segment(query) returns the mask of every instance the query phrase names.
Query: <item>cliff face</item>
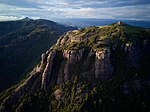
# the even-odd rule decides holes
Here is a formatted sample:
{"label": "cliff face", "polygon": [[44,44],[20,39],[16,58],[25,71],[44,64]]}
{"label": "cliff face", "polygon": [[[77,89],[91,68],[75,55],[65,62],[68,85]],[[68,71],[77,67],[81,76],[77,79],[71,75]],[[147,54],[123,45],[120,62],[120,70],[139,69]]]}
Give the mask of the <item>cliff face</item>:
{"label": "cliff face", "polygon": [[[42,95],[48,95],[44,92],[48,91],[49,97],[52,100],[45,99],[47,101],[46,105],[50,105],[45,109],[52,111],[64,111],[66,108],[73,109],[80,111],[84,109],[88,111],[91,109],[95,109],[95,111],[103,110],[103,108],[107,105],[108,107],[114,106],[112,102],[114,102],[115,102],[116,106],[119,106],[116,101],[117,97],[121,97],[123,95],[127,95],[132,94],[132,89],[134,89],[135,93],[138,91],[143,91],[144,87],[149,87],[149,79],[142,78],[140,80],[141,74],[149,77],[149,73],[146,73],[148,67],[147,63],[142,69],[141,65],[145,62],[145,57],[147,57],[146,60],[149,61],[149,53],[146,52],[149,50],[149,40],[148,36],[149,34],[146,29],[135,30],[140,31],[145,33],[141,33],[136,38],[134,30],[133,32],[127,31],[134,28],[134,27],[123,24],[117,23],[117,24],[110,25],[102,27],[91,27],[83,29],[68,32],[60,37],[55,45],[49,50],[41,55],[41,61],[37,67],[31,72],[29,77],[20,85],[6,98],[5,97],[1,105],[1,110],[6,111],[15,110],[20,111],[34,111],[26,107],[35,107],[34,104],[40,104],[46,96],[39,96]],[[25,99],[31,97],[31,101]],[[108,106],[108,102],[111,102],[111,106]],[[98,108],[102,105],[106,105],[104,107]],[[32,100],[37,97],[39,100]],[[12,105],[19,105],[13,108]],[[147,37],[143,34],[148,33]],[[124,99],[120,100],[123,104]],[[75,106],[74,109],[71,105]],[[110,99],[106,99],[107,96]],[[102,101],[105,99],[105,103]],[[89,104],[92,107],[88,107]],[[56,107],[58,106],[62,109]],[[140,35],[143,35],[141,38]],[[134,39],[132,38],[134,35]],[[112,111],[116,111],[115,109]],[[41,109],[43,108],[39,107]]]}
{"label": "cliff face", "polygon": [[107,48],[108,49],[105,49],[101,51],[96,52],[96,56],[95,67],[95,76],[97,79],[101,79],[102,80],[110,78],[111,74],[112,76],[113,71],[113,67],[111,63],[110,58],[111,51]]}
{"label": "cliff face", "polygon": [[[47,86],[50,82],[49,78],[50,80],[52,70],[53,60],[55,58],[56,52],[54,51],[52,51],[48,54],[47,59],[47,60],[45,68],[43,73],[42,76],[41,88],[44,89],[46,89]],[[43,66],[45,65],[42,65],[42,62],[41,65]]]}
{"label": "cliff face", "polygon": [[127,55],[127,59],[128,59],[130,67],[131,66],[135,66],[133,67],[138,68],[140,62],[139,62],[142,56],[142,50],[139,44],[138,46],[138,43],[134,43],[132,44],[126,44],[125,51]]}

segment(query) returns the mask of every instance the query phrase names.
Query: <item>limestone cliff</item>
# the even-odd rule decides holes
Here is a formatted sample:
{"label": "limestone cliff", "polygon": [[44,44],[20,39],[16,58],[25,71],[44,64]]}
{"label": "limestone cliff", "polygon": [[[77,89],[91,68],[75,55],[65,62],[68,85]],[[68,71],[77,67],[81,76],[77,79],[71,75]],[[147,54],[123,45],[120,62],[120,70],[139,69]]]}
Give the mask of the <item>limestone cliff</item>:
{"label": "limestone cliff", "polygon": [[[48,55],[46,65],[43,73],[42,76],[41,88],[44,89],[46,89],[47,85],[50,83],[49,79],[50,79],[52,72],[51,74],[52,70],[53,60],[55,58],[56,52],[55,51],[51,51]],[[42,60],[42,62],[43,62],[43,61]],[[42,64],[42,63],[41,62],[41,64]]]}
{"label": "limestone cliff", "polygon": [[113,67],[110,60],[110,55],[111,51],[107,48],[108,49],[105,49],[101,51],[97,51],[96,54],[95,70],[95,76],[97,79],[104,80],[110,78],[111,74],[112,76],[113,71]]}

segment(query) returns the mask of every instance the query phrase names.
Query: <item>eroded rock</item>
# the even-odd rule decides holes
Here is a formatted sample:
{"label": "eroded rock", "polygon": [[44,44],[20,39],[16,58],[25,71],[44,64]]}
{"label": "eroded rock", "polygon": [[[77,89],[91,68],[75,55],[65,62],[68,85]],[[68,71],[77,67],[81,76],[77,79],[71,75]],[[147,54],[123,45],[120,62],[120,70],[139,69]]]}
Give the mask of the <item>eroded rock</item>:
{"label": "eroded rock", "polygon": [[47,86],[49,82],[49,77],[50,79],[52,69],[53,61],[54,58],[56,54],[56,51],[51,51],[48,56],[47,58],[47,62],[46,66],[42,75],[42,80],[41,87],[42,89],[46,89]]}
{"label": "eroded rock", "polygon": [[110,76],[113,72],[113,66],[111,65],[110,58],[110,54],[111,52],[108,48],[100,51],[96,51],[96,55],[95,59],[96,57],[95,62],[95,75],[96,79],[104,80],[110,77]]}
{"label": "eroded rock", "polygon": [[56,99],[57,100],[58,100],[62,99],[63,95],[63,94],[62,90],[58,89],[54,91],[54,95]]}
{"label": "eroded rock", "polygon": [[42,71],[42,67],[46,61],[47,54],[45,53],[44,52],[41,56],[41,61],[40,66],[37,67],[36,72],[41,72]]}
{"label": "eroded rock", "polygon": [[125,47],[125,51],[127,56],[127,60],[128,60],[127,66],[132,66],[138,68],[139,66],[139,62],[142,55],[141,56],[142,53],[140,47],[137,43],[127,43]]}
{"label": "eroded rock", "polygon": [[66,64],[64,66],[64,75],[65,73],[64,77],[64,81],[70,80],[69,79],[69,67],[73,64],[74,64],[79,61],[80,61],[83,56],[84,50],[85,49],[79,49],[81,50],[76,51],[78,50],[65,50],[63,53],[63,57],[67,59]]}

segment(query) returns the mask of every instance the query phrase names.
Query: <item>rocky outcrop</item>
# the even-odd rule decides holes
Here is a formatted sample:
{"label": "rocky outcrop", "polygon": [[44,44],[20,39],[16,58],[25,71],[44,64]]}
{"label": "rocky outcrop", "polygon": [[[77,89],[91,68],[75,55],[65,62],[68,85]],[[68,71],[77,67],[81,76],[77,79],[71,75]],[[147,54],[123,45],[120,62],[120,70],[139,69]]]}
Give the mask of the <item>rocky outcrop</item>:
{"label": "rocky outcrop", "polygon": [[127,24],[121,21],[117,21],[119,22],[116,24],[121,25]]}
{"label": "rocky outcrop", "polygon": [[59,89],[58,89],[54,91],[54,95],[56,99],[57,100],[58,100],[62,99],[63,95],[63,92]]}
{"label": "rocky outcrop", "polygon": [[64,81],[66,81],[70,79],[69,76],[69,68],[70,68],[72,64],[74,64],[79,61],[80,61],[83,56],[84,50],[85,49],[79,49],[81,50],[76,51],[78,50],[65,50],[63,53],[63,57],[67,59],[67,60],[64,66]]}
{"label": "rocky outcrop", "polygon": [[150,56],[150,40],[149,39],[145,39],[143,42],[144,50],[144,55]]}
{"label": "rocky outcrop", "polygon": [[111,51],[107,48],[105,49],[104,49],[100,51],[96,51],[96,55],[95,59],[96,57],[95,62],[95,75],[96,79],[104,80],[109,78],[110,76],[113,72],[113,67],[110,61],[110,55]]}
{"label": "rocky outcrop", "polygon": [[128,60],[127,66],[132,66],[136,68],[140,67],[139,66],[139,61],[142,55],[141,49],[139,45],[137,44],[139,43],[127,43],[125,47],[125,52],[127,56],[127,62]]}
{"label": "rocky outcrop", "polygon": [[44,63],[46,59],[46,53],[43,53],[41,56],[41,65],[44,64]]}
{"label": "rocky outcrop", "polygon": [[83,40],[83,34],[82,34],[75,36],[71,38],[71,42],[73,43],[74,42],[81,42],[79,41]]}
{"label": "rocky outcrop", "polygon": [[[56,46],[60,46],[65,44],[69,44],[70,43],[80,42],[81,40],[83,40],[84,33],[81,34],[78,34],[78,30],[73,30],[73,31],[70,31],[66,33],[66,34],[60,37],[60,38],[57,40]],[[78,34],[78,35],[77,34]]]}
{"label": "rocky outcrop", "polygon": [[[59,70],[57,81],[57,84],[59,84],[68,80],[70,80],[71,71],[69,70],[74,66],[71,66],[77,63],[77,62],[81,61],[81,60],[83,56],[84,52],[88,52],[86,57],[84,58],[88,58],[84,61],[84,64],[87,64],[82,68],[84,68],[84,72],[80,75],[85,75],[89,73],[93,74],[93,72],[94,72],[96,79],[104,80],[109,78],[113,72],[113,68],[111,63],[110,60],[110,54],[111,52],[108,48],[100,51],[95,51],[91,49],[89,53],[89,51],[85,51],[84,49],[81,49],[77,51],[78,50],[66,50],[63,52],[63,56],[66,60],[62,65],[60,69]],[[89,69],[86,69],[91,65],[86,65],[88,64],[90,64],[88,63],[94,64],[95,63],[95,64],[95,66],[94,66]],[[91,57],[92,59],[94,55],[95,57],[95,62],[93,61],[92,63],[90,62],[89,62]],[[85,77],[87,77],[86,75]]]}
{"label": "rocky outcrop", "polygon": [[65,44],[69,38],[68,35],[64,35],[66,36],[61,36],[57,41],[56,46],[60,46]]}
{"label": "rocky outcrop", "polygon": [[43,73],[42,76],[41,88],[43,89],[47,89],[46,88],[49,82],[50,83],[49,81],[50,79],[52,69],[53,61],[54,57],[55,59],[56,51],[51,51],[48,56],[47,59],[47,63]]}
{"label": "rocky outcrop", "polygon": [[73,63],[78,61],[82,58],[84,51],[84,49],[79,49],[81,50],[64,50],[63,55],[63,57],[67,59],[70,63]]}
{"label": "rocky outcrop", "polygon": [[70,62],[68,60],[64,66],[64,81],[70,80],[68,79],[70,78],[69,75],[70,77],[69,72]]}
{"label": "rocky outcrop", "polygon": [[41,72],[43,68],[42,68],[45,62],[46,62],[47,54],[45,53],[44,52],[41,56],[41,62],[39,66],[37,66],[36,71],[37,72]]}
{"label": "rocky outcrop", "polygon": [[58,73],[57,80],[57,84],[60,84],[64,82],[64,63],[65,65],[64,61],[61,65],[61,66]]}

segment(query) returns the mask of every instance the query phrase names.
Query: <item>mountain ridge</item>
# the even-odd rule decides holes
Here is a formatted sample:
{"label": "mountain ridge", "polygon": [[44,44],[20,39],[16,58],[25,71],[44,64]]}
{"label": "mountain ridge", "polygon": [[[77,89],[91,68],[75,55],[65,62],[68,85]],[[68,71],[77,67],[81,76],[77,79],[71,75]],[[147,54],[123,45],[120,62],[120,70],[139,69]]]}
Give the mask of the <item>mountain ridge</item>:
{"label": "mountain ridge", "polygon": [[[56,112],[61,111],[61,112],[68,111],[66,112],[75,111],[87,112],[98,111],[109,112],[124,111],[122,112],[142,111],[149,110],[149,101],[146,100],[150,98],[149,94],[150,80],[148,67],[150,62],[149,55],[150,57],[149,51],[150,39],[149,41],[150,30],[142,28],[136,27],[131,26],[121,22],[116,23],[105,26],[93,26],[76,30],[70,31],[61,36],[53,46],[45,53],[41,54],[41,62],[34,68],[29,77],[12,92],[7,95],[2,97],[1,111],[16,111],[20,112],[29,111],[37,111],[41,112],[50,111]],[[136,105],[131,105],[134,103]]]}
{"label": "mountain ridge", "polygon": [[47,50],[57,39],[57,38],[65,32],[74,29],[73,27],[67,27],[59,24],[52,21],[42,19],[36,20],[31,19],[29,18],[25,18],[25,19],[14,21],[0,22],[0,64],[0,75],[1,73],[0,80],[0,90],[7,88],[14,83],[18,82],[21,78],[31,70],[39,60],[40,59],[40,55],[42,52]]}

